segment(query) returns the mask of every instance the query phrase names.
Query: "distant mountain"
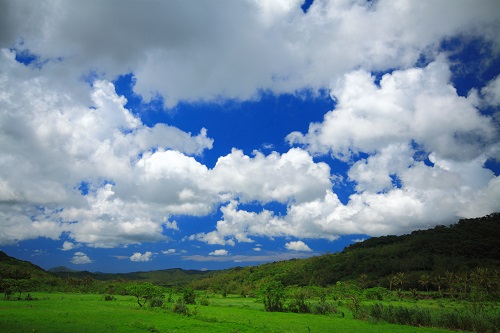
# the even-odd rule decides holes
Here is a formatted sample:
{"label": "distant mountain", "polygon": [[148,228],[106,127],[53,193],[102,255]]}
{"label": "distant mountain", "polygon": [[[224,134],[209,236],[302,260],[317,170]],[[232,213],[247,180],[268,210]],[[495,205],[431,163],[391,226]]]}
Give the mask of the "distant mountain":
{"label": "distant mountain", "polygon": [[78,272],[77,270],[73,270],[67,267],[63,266],[59,266],[52,268],[47,271],[54,273],[66,272],[70,273],[74,272]]}
{"label": "distant mountain", "polygon": [[180,268],[176,268],[143,272],[119,273],[108,273],[70,270],[65,267],[57,267],[50,270],[50,271],[59,276],[65,278],[73,277],[81,279],[86,277],[90,277],[96,280],[103,281],[117,280],[149,282],[165,286],[173,286],[187,284],[199,279],[208,277],[212,275],[214,271],[185,270]]}

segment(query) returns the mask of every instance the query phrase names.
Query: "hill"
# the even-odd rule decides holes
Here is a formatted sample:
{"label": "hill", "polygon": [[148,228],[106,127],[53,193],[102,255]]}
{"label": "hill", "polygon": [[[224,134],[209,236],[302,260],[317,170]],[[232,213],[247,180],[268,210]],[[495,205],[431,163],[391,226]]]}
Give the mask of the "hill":
{"label": "hill", "polygon": [[194,282],[194,288],[221,290],[229,288],[241,289],[263,283],[271,279],[280,281],[285,285],[313,285],[320,286],[333,285],[338,281],[359,280],[361,275],[367,287],[377,285],[388,286],[388,277],[399,272],[407,273],[409,287],[417,287],[419,278],[423,274],[431,276],[442,276],[447,272],[460,273],[469,272],[478,267],[487,268],[494,271],[500,267],[500,214],[496,213],[481,218],[461,220],[457,223],[449,226],[438,226],[432,229],[415,231],[408,235],[376,237],[348,246],[340,253],[326,254],[305,259],[295,259],[249,267],[239,267],[216,273],[213,277]]}
{"label": "hill", "polygon": [[330,253],[305,259],[296,259],[264,264],[258,266],[236,267],[221,271],[201,271],[176,268],[145,272],[136,272],[120,274],[111,274],[83,271],[73,271],[65,267],[57,267],[47,271],[29,262],[15,259],[0,251],[0,279],[26,279],[39,280],[44,285],[53,287],[79,285],[81,281],[95,280],[104,283],[115,281],[134,281],[151,282],[159,285],[172,286],[191,284],[196,289],[210,289],[231,292],[245,292],[271,280],[277,280],[285,285],[314,286],[323,286],[332,285],[340,281],[359,280],[362,275],[365,286],[388,285],[388,277],[399,272],[405,272],[408,278],[408,287],[416,287],[420,276],[424,274],[435,277],[442,276],[447,272],[458,274],[471,271],[478,267],[486,268],[495,273],[500,266],[500,212],[480,218],[461,220],[451,226],[438,226],[432,229],[415,231],[408,235],[375,237],[349,246],[339,253]]}
{"label": "hill", "polygon": [[83,271],[74,271],[58,267],[57,267],[50,270],[55,274],[63,278],[74,278],[81,279],[90,277],[95,280],[102,281],[110,281],[114,280],[150,282],[158,285],[169,286],[185,285],[199,279],[208,277],[212,275],[214,271],[185,270],[180,268],[176,268],[143,272],[119,273],[106,273]]}
{"label": "hill", "polygon": [[9,256],[1,250],[0,253],[0,279],[13,279],[17,280],[22,279],[36,278],[41,279],[53,279],[54,276],[40,267],[35,265],[30,262],[17,259]]}

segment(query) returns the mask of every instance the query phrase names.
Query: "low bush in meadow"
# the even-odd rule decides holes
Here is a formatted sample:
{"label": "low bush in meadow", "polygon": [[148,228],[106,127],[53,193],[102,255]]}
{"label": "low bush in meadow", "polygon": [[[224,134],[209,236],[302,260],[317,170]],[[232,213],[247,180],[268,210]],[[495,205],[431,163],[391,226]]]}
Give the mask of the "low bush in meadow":
{"label": "low bush in meadow", "polygon": [[477,312],[464,308],[447,309],[433,310],[416,306],[412,307],[402,306],[385,305],[380,303],[368,305],[361,305],[353,311],[353,318],[367,320],[379,320],[396,324],[416,326],[439,327],[452,330],[466,331],[484,333],[497,333],[500,329],[500,313],[494,310]]}

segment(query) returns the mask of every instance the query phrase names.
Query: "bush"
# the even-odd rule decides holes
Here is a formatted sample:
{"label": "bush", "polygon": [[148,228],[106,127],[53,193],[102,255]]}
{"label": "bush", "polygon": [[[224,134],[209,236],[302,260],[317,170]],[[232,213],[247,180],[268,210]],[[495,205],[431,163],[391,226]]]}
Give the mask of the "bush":
{"label": "bush", "polygon": [[284,290],[283,286],[280,282],[274,281],[267,284],[263,289],[263,300],[266,311],[271,312],[284,312]]}
{"label": "bush", "polygon": [[149,303],[150,307],[162,307],[164,303],[164,298],[162,297],[155,297],[151,298]]}
{"label": "bush", "polygon": [[104,298],[105,301],[113,301],[117,299],[115,297],[110,295],[106,295]]}
{"label": "bush", "polygon": [[360,306],[354,314],[356,319],[363,319],[382,320],[391,323],[405,325],[435,327],[439,327],[451,330],[455,330],[486,333],[491,333],[499,332],[500,322],[500,316],[494,311],[488,312],[474,313],[468,310],[441,310],[432,312],[428,309],[416,307],[392,306],[393,305],[385,306],[380,303],[375,304]]}
{"label": "bush", "polygon": [[305,301],[309,297],[308,291],[302,288],[298,288],[292,293],[291,298],[292,298],[288,306],[288,311],[298,313],[310,313],[311,311],[309,304]]}
{"label": "bush", "polygon": [[363,294],[366,299],[371,300],[376,300],[381,301],[389,295],[389,293],[386,288],[380,287],[373,287],[375,288],[371,288],[364,290]]}
{"label": "bush", "polygon": [[189,316],[190,314],[190,312],[188,306],[180,300],[179,300],[174,304],[173,308],[173,312],[175,313],[184,315]]}
{"label": "bush", "polygon": [[189,304],[195,304],[196,302],[196,295],[193,289],[191,288],[184,288],[183,293],[183,299],[184,303]]}
{"label": "bush", "polygon": [[202,295],[204,296],[200,297],[198,301],[199,305],[205,306],[209,306],[209,302],[208,297],[207,295]]}

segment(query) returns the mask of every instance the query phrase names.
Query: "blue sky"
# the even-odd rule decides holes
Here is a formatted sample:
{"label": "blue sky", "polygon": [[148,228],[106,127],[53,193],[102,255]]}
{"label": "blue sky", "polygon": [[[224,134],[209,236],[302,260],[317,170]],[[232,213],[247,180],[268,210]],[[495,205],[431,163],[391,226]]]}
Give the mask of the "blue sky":
{"label": "blue sky", "polygon": [[309,256],[342,250],[346,245],[374,236],[405,233],[500,211],[500,75],[499,5],[497,1],[427,1],[411,2],[344,0],[216,1],[148,1],[62,2],[2,1],[0,47],[0,251],[47,268],[63,265],[78,270],[122,272],[180,267],[188,269],[215,269]]}

